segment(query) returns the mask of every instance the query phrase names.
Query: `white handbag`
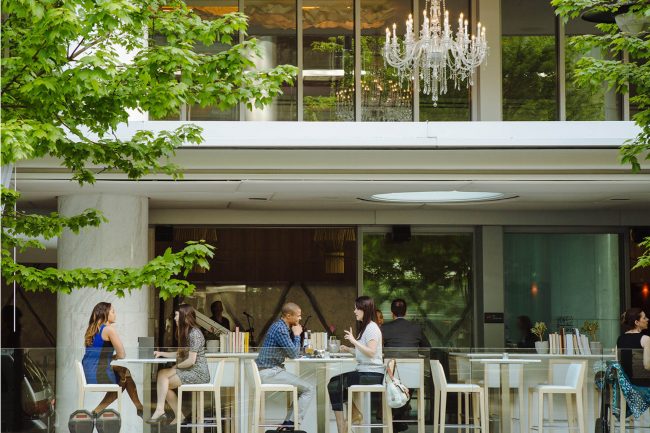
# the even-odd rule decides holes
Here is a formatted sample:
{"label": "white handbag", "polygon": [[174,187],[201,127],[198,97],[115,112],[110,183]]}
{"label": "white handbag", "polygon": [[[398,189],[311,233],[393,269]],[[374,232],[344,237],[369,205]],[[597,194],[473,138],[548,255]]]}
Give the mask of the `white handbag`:
{"label": "white handbag", "polygon": [[395,358],[388,361],[386,367],[386,371],[384,377],[384,384],[386,388],[387,400],[388,406],[395,409],[403,407],[409,400],[409,389],[400,382]]}

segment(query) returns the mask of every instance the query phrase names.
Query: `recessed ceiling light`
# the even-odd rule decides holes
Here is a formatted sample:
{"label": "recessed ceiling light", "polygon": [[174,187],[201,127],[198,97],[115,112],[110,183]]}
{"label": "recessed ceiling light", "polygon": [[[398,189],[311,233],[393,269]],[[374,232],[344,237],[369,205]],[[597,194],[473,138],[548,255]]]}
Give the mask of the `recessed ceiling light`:
{"label": "recessed ceiling light", "polygon": [[493,192],[447,191],[423,191],[419,192],[405,192],[378,194],[371,196],[370,200],[386,202],[419,203],[450,203],[473,202],[500,200],[513,197],[503,193]]}

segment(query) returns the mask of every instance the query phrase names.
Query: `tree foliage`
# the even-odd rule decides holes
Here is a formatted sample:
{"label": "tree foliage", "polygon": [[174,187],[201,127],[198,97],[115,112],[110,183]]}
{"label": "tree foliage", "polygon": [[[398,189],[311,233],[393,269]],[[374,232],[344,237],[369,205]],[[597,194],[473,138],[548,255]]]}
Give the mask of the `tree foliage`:
{"label": "tree foliage", "polygon": [[[213,20],[203,20],[180,0],[2,0],[2,39],[1,116],[2,162],[4,170],[21,161],[52,156],[70,171],[72,179],[83,185],[93,183],[97,174],[104,171],[122,173],[132,181],[153,173],[164,173],[177,178],[183,174],[171,161],[179,145],[201,143],[201,129],[194,125],[184,125],[174,130],[155,133],[142,129],[126,139],[116,135],[117,126],[128,121],[130,111],[144,111],[157,118],[179,110],[183,104],[211,105],[226,110],[242,103],[250,108],[263,106],[280,94],[283,83],[292,82],[296,72],[293,66],[281,66],[265,71],[253,70],[253,57],[260,54],[254,39],[233,44],[247,29],[247,17],[236,12]],[[98,211],[89,209],[76,216],[26,214],[15,207],[21,194],[2,188],[2,275],[5,282],[16,281],[28,290],[62,292],[84,287],[101,287],[119,294],[148,285],[156,285],[163,297],[191,293],[193,286],[173,276],[187,273],[195,265],[207,267],[214,248],[202,242],[192,243],[178,253],[168,251],[140,269],[115,269],[39,270],[14,263],[12,248],[44,247],[36,238],[54,238],[66,230],[74,232],[101,224],[105,219]],[[216,42],[228,47],[219,53],[202,53],[194,48],[199,44],[210,45]],[[165,42],[154,44],[154,37]]]}
{"label": "tree foliage", "polygon": [[[608,59],[585,56],[577,62],[574,75],[576,84],[590,86],[602,83],[606,83],[620,93],[629,93],[634,90],[630,97],[630,105],[637,108],[633,119],[642,130],[634,139],[628,140],[621,149],[621,161],[626,164],[630,164],[635,172],[641,170],[641,161],[650,159],[650,33],[637,34],[621,32],[616,24],[598,24],[597,26],[604,35],[586,35],[572,38],[572,45],[580,51],[586,52],[594,48],[605,51],[610,54]],[[552,5],[556,7],[556,13],[566,20],[578,17],[584,10],[591,9],[616,14],[624,12],[648,19],[650,15],[650,1],[631,2],[627,1],[581,0],[552,0]],[[622,61],[625,53],[631,61]]]}
{"label": "tree foliage", "polygon": [[[601,35],[586,35],[572,38],[572,43],[578,51],[586,51],[596,48],[610,53],[610,59],[601,59],[588,56],[583,57],[577,62],[574,74],[576,84],[590,86],[605,82],[619,93],[628,93],[634,88],[634,93],[630,95],[630,105],[636,107],[636,114],[632,117],[636,124],[641,128],[641,132],[634,138],[629,140],[622,146],[620,154],[622,163],[631,165],[633,172],[641,171],[641,161],[650,159],[650,33],[632,34],[620,31],[616,24],[598,24],[597,27],[605,34]],[[650,19],[650,2],[646,1],[631,2],[627,1],[581,0],[552,0],[552,4],[556,7],[556,13],[564,19],[575,18],[588,9],[615,14],[625,13],[635,15],[639,18]],[[644,250],[635,267],[644,267],[650,265],[650,238],[646,238],[645,242],[640,244]],[[623,59],[625,53],[631,61],[615,60],[611,59]]]}

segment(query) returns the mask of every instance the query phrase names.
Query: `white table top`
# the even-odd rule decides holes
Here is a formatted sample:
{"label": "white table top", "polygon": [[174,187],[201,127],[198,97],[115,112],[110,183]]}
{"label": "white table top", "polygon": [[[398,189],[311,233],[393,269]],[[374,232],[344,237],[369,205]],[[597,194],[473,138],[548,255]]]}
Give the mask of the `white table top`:
{"label": "white table top", "polygon": [[110,363],[113,364],[118,365],[121,363],[131,363],[148,364],[146,363],[155,364],[160,364],[164,363],[175,362],[177,358],[124,358],[115,360]]}
{"label": "white table top", "polygon": [[229,358],[250,359],[254,359],[258,357],[258,353],[231,353],[213,352],[209,352],[204,355],[208,358]]}
{"label": "white table top", "polygon": [[472,362],[480,362],[485,364],[489,363],[496,364],[515,364],[536,363],[541,363],[541,359],[526,359],[518,358],[520,359],[506,358],[473,358],[469,360]]}

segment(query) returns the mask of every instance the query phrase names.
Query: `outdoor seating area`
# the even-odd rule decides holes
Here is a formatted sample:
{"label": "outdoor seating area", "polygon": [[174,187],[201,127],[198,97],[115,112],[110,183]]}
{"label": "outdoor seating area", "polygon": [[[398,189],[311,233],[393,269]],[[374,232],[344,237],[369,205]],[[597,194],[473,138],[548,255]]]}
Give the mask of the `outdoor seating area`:
{"label": "outdoor seating area", "polygon": [[[616,361],[614,353],[606,349],[602,355],[560,355],[540,354],[510,349],[458,349],[434,348],[430,351],[437,359],[425,359],[416,351],[400,350],[408,356],[397,360],[397,376],[412,391],[405,419],[393,418],[384,399],[385,387],[381,385],[351,387],[349,401],[354,401],[361,414],[361,419],[348,418],[350,432],[384,432],[437,433],[465,431],[466,427],[478,432],[511,433],[540,431],[589,432],[600,415],[601,391],[597,385],[598,373]],[[140,358],[137,348],[127,348],[127,357],[115,362],[130,369],[145,409],[143,417],[138,417],[131,403],[118,400],[109,407],[120,413],[123,432],[132,431],[206,432],[231,433],[239,432],[256,433],[278,429],[289,407],[298,405],[295,387],[288,385],[268,385],[260,383],[258,370],[254,361],[258,354],[254,348],[248,353],[207,353],[211,382],[197,385],[183,385],[179,391],[178,408],[185,415],[181,425],[167,425],[171,418],[157,426],[142,422],[151,414],[155,399],[155,384],[150,378],[161,363],[160,358]],[[330,378],[355,368],[354,358],[343,354],[323,353],[318,356],[307,356],[285,360],[285,369],[317,387],[317,394],[306,411],[303,423],[295,428],[308,432],[336,433],[336,423],[331,410],[326,385]],[[650,424],[650,417],[647,412],[639,418],[631,417],[622,426],[613,414],[609,416],[611,431],[621,432]],[[73,396],[80,409],[91,410],[102,395],[80,386],[78,395]],[[39,362],[54,358],[54,353],[33,350],[30,356]],[[616,404],[624,413],[626,408],[625,398],[619,392]],[[52,376],[54,366],[50,364],[42,371],[45,376]],[[66,425],[68,420],[59,418],[56,423]],[[611,390],[606,397],[612,398]]]}

